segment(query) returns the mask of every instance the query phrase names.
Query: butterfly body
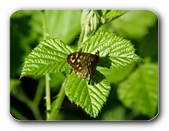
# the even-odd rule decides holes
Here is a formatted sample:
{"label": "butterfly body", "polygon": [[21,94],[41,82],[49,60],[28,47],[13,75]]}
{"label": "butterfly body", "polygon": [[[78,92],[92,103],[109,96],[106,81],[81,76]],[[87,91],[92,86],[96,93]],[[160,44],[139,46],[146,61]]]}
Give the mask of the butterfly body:
{"label": "butterfly body", "polygon": [[91,80],[94,74],[97,64],[99,61],[99,51],[98,51],[94,54],[80,52],[76,52],[72,53],[67,56],[67,63],[72,67],[74,71],[78,76],[83,77],[88,79],[88,84],[90,84],[90,80]]}

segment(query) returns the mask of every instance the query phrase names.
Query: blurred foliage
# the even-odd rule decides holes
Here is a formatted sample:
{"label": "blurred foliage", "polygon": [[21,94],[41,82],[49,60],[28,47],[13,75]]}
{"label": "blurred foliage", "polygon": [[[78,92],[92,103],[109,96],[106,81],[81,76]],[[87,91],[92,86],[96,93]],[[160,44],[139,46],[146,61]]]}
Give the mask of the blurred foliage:
{"label": "blurred foliage", "polygon": [[[111,90],[106,104],[97,118],[92,118],[81,109],[69,101],[66,96],[63,103],[57,120],[149,120],[155,117],[158,112],[158,39],[158,18],[156,14],[147,10],[132,10],[111,22],[108,23],[102,26],[99,30],[104,30],[113,32],[131,41],[131,43],[135,46],[137,54],[143,58],[144,62],[142,63],[131,65],[125,68],[113,70],[114,69],[109,70],[98,67],[97,68],[104,74],[111,85]],[[19,80],[20,73],[24,62],[24,58],[30,53],[32,49],[38,45],[42,39],[42,18],[40,10],[20,10],[12,13],[10,20],[10,111],[11,115],[20,120],[45,120],[45,103],[44,96],[45,98],[44,85],[45,87],[44,77],[31,77],[27,76]],[[48,37],[59,38],[66,43],[76,48],[78,37],[79,39],[80,27],[80,20],[82,11],[74,10],[47,10],[46,12]],[[60,73],[56,73],[54,74],[50,74],[51,82],[51,99],[58,94],[61,85],[65,78],[64,74]],[[148,111],[146,105],[151,107]],[[138,97],[144,101],[137,100]],[[146,88],[147,92],[144,92]],[[140,92],[143,95],[139,95]]]}

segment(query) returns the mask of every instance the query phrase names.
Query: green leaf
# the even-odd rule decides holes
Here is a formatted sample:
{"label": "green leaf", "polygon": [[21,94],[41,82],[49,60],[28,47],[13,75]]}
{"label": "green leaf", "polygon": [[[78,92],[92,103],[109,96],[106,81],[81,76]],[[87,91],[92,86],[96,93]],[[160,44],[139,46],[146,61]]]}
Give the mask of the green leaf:
{"label": "green leaf", "polygon": [[89,115],[96,118],[106,100],[108,96],[110,90],[110,86],[106,79],[105,78],[100,72],[96,71],[95,70],[95,74],[91,81],[90,85],[88,84],[86,78],[82,78],[77,76],[74,72],[71,73],[67,80],[67,83],[65,89],[66,94],[70,100],[74,102],[78,105],[82,107]]}
{"label": "green leaf", "polygon": [[64,40],[65,44],[69,44],[76,38],[80,31],[80,20],[82,11],[78,10],[46,10],[46,14],[47,18],[46,22],[47,24],[47,30],[50,37],[55,38],[60,38],[63,42]]}
{"label": "green leaf", "polygon": [[113,30],[119,35],[123,37],[131,39],[135,39],[136,40],[141,38],[147,34],[150,27],[153,27],[156,23],[158,19],[157,15],[153,12],[148,10],[132,10],[130,11],[124,15],[113,21]]}
{"label": "green leaf", "polygon": [[127,12],[127,10],[102,10],[102,17],[105,18],[105,23],[109,22],[119,17]]}
{"label": "green leaf", "polygon": [[109,83],[117,83],[121,81],[127,77],[135,67],[135,64],[132,64],[125,67],[126,68],[113,69],[109,69],[101,67],[98,67],[97,70],[101,72],[104,76],[106,76],[107,79]]}
{"label": "green leaf", "polygon": [[82,33],[80,33],[84,36],[80,36],[84,38],[83,39],[82,43],[92,36],[96,31],[98,29],[100,22],[99,24],[100,20],[100,17],[97,11],[91,10],[83,10],[81,18],[81,29]]}
{"label": "green leaf", "polygon": [[152,58],[153,56],[157,59],[155,60],[158,61],[158,24],[153,27],[154,28],[149,29],[149,33],[144,37],[141,39],[138,45],[138,52],[142,58],[149,57],[151,56]]}
{"label": "green leaf", "polygon": [[147,64],[140,66],[130,77],[119,85],[118,92],[119,99],[123,102],[124,105],[128,107],[137,109],[138,110],[144,114],[150,116],[148,117],[152,118],[156,115],[157,111],[158,103],[158,68],[156,64]]}
{"label": "green leaf", "polygon": [[102,31],[99,31],[88,40],[86,42],[82,50],[84,52],[95,52],[98,50],[100,53],[100,58],[101,56],[99,63],[100,66],[106,67],[111,69],[114,68],[114,69],[124,67],[132,63],[141,61],[141,59],[136,53],[135,55],[135,50],[132,44],[129,40],[123,39],[123,38],[116,35],[114,33]]}
{"label": "green leaf", "polygon": [[66,59],[67,55],[74,51],[70,48],[71,47],[65,45],[60,39],[48,39],[43,41],[28,55],[28,56],[25,60],[23,68],[21,74],[20,78],[26,75],[43,75],[46,73],[54,73],[59,71],[61,72],[66,70],[67,68],[68,70],[68,66],[66,63]]}

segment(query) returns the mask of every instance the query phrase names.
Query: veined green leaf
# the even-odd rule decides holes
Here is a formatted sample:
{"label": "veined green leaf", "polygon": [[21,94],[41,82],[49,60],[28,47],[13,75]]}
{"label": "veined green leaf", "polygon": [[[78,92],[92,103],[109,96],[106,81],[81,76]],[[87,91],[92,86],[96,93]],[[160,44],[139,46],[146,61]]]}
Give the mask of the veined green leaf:
{"label": "veined green leaf", "polygon": [[130,77],[119,85],[118,92],[119,99],[128,107],[137,109],[138,110],[144,114],[150,116],[148,117],[152,118],[156,115],[157,111],[158,103],[158,68],[156,64],[147,64],[140,66]]}
{"label": "veined green leaf", "polygon": [[46,73],[54,73],[60,71],[62,72],[68,68],[66,63],[66,59],[67,55],[74,51],[70,48],[71,47],[65,45],[60,39],[49,39],[42,41],[28,56],[25,60],[23,68],[21,74],[20,78],[26,75],[43,75]]}
{"label": "veined green leaf", "polygon": [[102,17],[105,18],[105,23],[109,22],[119,17],[127,12],[127,10],[102,10]]}
{"label": "veined green leaf", "polygon": [[136,62],[141,61],[141,59],[136,53],[135,55],[135,50],[133,46],[130,41],[122,38],[114,34],[114,33],[102,31],[99,31],[88,40],[86,42],[82,50],[84,52],[96,52],[97,50],[101,53],[99,54],[101,58],[100,59],[99,65],[105,67],[112,69],[110,68],[117,68],[124,67],[132,63]]}
{"label": "veined green leaf", "polygon": [[65,89],[66,94],[70,100],[74,102],[78,105],[82,107],[89,115],[96,118],[106,100],[108,96],[110,90],[110,86],[106,79],[105,80],[105,76],[100,73],[101,72],[95,71],[95,74],[91,81],[90,86],[87,82],[86,78],[82,78],[77,76],[74,72],[71,73],[67,80],[67,83]]}

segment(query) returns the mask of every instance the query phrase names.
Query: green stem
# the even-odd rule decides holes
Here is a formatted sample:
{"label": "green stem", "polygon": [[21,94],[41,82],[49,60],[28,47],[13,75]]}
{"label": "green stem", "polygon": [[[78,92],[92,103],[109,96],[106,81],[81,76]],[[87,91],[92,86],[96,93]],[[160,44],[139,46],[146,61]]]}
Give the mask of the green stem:
{"label": "green stem", "polygon": [[45,77],[46,81],[46,119],[49,120],[51,107],[50,94],[50,85],[49,80],[50,78],[48,73],[47,72]]}
{"label": "green stem", "polygon": [[43,39],[46,40],[46,19],[45,12],[46,11],[42,10],[42,22],[43,34]]}
{"label": "green stem", "polygon": [[44,88],[43,89],[45,82],[44,81],[44,77],[43,79],[40,79],[38,84],[37,88],[34,99],[33,101],[34,105],[38,105],[38,107],[43,96],[43,92]]}
{"label": "green stem", "polygon": [[14,108],[12,107],[10,107],[10,111],[13,116],[14,116],[19,120],[27,120],[29,119],[20,113],[22,112],[20,112]]}
{"label": "green stem", "polygon": [[53,107],[50,115],[49,120],[55,120],[57,117],[61,106],[65,95],[65,90],[64,89],[66,80],[65,80],[61,87],[58,95],[56,99],[55,103]]}
{"label": "green stem", "polygon": [[[46,82],[46,111],[47,109],[46,114],[46,120],[49,120],[50,114],[50,112],[49,112],[51,109],[50,92],[50,81],[49,83],[50,78],[48,73],[47,72],[45,76]],[[45,12],[43,9],[42,14],[42,18],[43,16],[42,21],[43,25],[42,23],[43,33],[43,38],[45,41],[47,37],[46,34],[47,34],[46,31],[46,19]]]}
{"label": "green stem", "polygon": [[37,105],[35,105],[33,101],[28,98],[25,93],[21,87],[18,87],[20,94],[19,96],[17,93],[18,92],[14,92],[13,94],[15,97],[16,98],[20,101],[24,103],[29,107],[33,114],[36,120],[42,120],[42,115],[41,117],[40,111]]}

